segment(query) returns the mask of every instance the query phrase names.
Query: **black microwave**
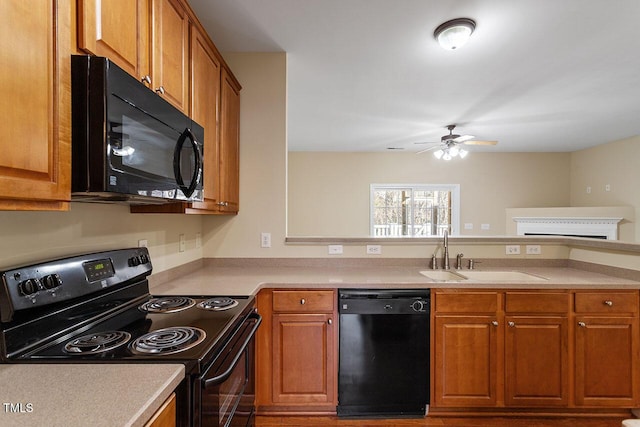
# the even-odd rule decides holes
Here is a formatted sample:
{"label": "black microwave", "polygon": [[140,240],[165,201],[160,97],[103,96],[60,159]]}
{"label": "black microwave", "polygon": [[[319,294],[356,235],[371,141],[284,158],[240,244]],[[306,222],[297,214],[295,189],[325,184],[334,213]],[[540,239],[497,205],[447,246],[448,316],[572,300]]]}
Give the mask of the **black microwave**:
{"label": "black microwave", "polygon": [[163,203],[173,201],[203,201],[203,153],[204,129],[160,96],[106,58],[94,56],[72,55],[72,200],[77,201],[144,203]]}

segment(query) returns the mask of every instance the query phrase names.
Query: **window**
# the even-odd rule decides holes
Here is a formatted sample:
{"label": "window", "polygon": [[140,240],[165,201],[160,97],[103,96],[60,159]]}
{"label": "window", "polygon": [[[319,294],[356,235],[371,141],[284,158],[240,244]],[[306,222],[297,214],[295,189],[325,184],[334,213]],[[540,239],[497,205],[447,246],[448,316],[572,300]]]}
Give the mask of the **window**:
{"label": "window", "polygon": [[459,184],[425,185],[416,184],[402,185],[372,184],[370,199],[370,232],[373,237],[416,237],[439,236],[444,234],[444,230],[448,230],[450,234],[455,235],[459,233]]}

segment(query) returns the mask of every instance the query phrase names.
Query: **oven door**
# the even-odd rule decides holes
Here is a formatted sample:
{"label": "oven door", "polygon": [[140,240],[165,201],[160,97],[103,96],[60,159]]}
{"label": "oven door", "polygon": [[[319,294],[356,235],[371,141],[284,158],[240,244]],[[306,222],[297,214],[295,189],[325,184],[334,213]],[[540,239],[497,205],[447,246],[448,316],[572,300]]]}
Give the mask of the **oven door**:
{"label": "oven door", "polygon": [[200,382],[200,388],[199,411],[195,410],[195,426],[245,427],[254,425],[255,377],[255,369],[254,365],[255,351],[254,336],[261,322],[261,316],[256,313],[252,313],[221,352],[220,355],[203,376]]}

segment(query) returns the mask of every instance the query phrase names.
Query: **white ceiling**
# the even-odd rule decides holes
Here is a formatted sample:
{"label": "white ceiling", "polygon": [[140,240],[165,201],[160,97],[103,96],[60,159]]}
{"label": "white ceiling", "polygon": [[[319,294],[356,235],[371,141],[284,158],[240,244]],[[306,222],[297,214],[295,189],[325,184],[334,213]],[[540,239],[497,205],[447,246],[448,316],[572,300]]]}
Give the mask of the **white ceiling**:
{"label": "white ceiling", "polygon": [[[568,152],[640,134],[640,0],[188,0],[221,52],[287,52],[288,94],[288,142],[290,151],[385,151],[389,146],[415,152],[426,147],[414,142],[439,141],[449,123],[459,124],[456,133],[475,135],[477,139],[500,141],[496,147],[470,147],[474,150]],[[460,16],[474,19],[478,25],[469,43],[457,51],[445,51],[434,41],[433,32],[440,23]]]}

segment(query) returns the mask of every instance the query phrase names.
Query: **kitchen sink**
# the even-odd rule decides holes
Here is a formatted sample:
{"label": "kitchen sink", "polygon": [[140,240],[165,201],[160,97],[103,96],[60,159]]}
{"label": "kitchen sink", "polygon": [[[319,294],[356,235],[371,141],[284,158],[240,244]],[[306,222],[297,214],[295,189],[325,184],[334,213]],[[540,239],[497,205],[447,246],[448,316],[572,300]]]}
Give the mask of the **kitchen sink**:
{"label": "kitchen sink", "polygon": [[517,271],[492,271],[470,270],[465,270],[462,275],[470,280],[478,281],[497,282],[529,282],[544,281],[548,280],[547,278],[528,273]]}
{"label": "kitchen sink", "polygon": [[460,274],[447,270],[424,270],[419,272],[426,277],[435,281],[462,281],[468,279]]}

